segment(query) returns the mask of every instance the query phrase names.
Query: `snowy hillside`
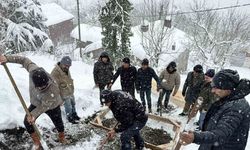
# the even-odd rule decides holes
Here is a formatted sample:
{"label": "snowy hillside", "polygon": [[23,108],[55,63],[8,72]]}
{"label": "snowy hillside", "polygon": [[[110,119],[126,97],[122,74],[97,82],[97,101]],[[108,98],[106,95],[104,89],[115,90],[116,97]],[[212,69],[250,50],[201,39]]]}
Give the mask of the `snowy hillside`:
{"label": "snowy hillside", "polygon": [[[93,66],[84,63],[79,61],[74,61],[71,68],[72,77],[73,77],[76,88],[75,94],[77,106],[77,111],[81,117],[86,117],[101,109],[99,103],[98,94],[98,90],[93,88],[94,85],[92,72]],[[19,101],[9,80],[2,66],[0,66],[0,84],[1,82],[0,91],[0,115],[1,113],[0,121],[0,128],[1,130],[9,128],[13,128],[19,126],[23,126],[23,120],[25,113],[22,108]],[[25,99],[27,104],[29,104],[28,81],[28,74],[26,70],[19,65],[13,64],[8,64],[10,70],[13,75],[22,94]],[[40,66],[45,68],[49,72],[52,70],[57,61],[55,60],[53,56],[41,56],[28,54],[27,57],[28,57]],[[96,145],[101,138],[99,135],[95,135],[93,138],[86,142],[80,143],[74,146],[71,146],[66,149],[76,150],[85,149],[92,150],[96,149]],[[37,123],[40,127],[53,128],[52,123],[46,115],[42,115],[38,120]],[[250,69],[242,68],[237,68],[233,67],[232,69],[237,69],[242,77],[249,78]],[[193,150],[197,149],[197,145],[193,144],[184,148],[184,150]],[[154,94],[152,98],[154,106],[155,106],[158,96]],[[113,87],[114,90],[120,88],[119,81],[117,81]],[[177,115],[182,109],[177,109],[179,110],[172,115]],[[249,141],[247,149],[250,149]],[[247,98],[250,103],[250,97],[248,96]],[[56,148],[59,149],[64,149],[66,148]],[[0,133],[0,139],[2,137]]]}

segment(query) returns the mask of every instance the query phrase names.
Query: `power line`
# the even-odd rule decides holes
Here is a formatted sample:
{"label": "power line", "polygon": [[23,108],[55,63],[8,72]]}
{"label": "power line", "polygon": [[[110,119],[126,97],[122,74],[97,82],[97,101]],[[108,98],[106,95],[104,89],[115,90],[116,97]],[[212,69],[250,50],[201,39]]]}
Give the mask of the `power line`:
{"label": "power line", "polygon": [[[213,11],[222,10],[236,8],[250,6],[250,3],[246,3],[248,4],[233,5],[233,6],[220,7],[208,9],[201,10],[189,11],[185,12],[181,12],[166,14],[169,16],[177,15],[188,14],[203,12]],[[150,16],[131,16],[134,17],[156,17],[160,15],[152,15]]]}

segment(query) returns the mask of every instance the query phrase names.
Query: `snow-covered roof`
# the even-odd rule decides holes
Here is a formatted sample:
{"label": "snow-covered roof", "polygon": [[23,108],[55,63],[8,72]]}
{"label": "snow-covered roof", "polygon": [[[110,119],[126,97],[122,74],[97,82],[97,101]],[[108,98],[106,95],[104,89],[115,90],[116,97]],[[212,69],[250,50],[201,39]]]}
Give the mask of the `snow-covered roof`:
{"label": "snow-covered roof", "polygon": [[72,19],[75,17],[72,14],[62,8],[62,7],[55,3],[47,3],[49,4],[45,4],[41,5],[41,8],[44,15],[46,16],[47,20],[46,22],[45,20],[45,24],[48,26],[54,25],[62,22],[68,20]]}
{"label": "snow-covered roof", "polygon": [[[81,41],[85,41],[84,42],[88,41],[95,42],[100,41],[103,37],[101,33],[102,31],[103,30],[99,27],[86,24],[82,24],[80,25],[81,29],[80,28],[81,32]],[[71,38],[72,37],[76,39],[79,39],[78,26],[77,26],[72,30],[71,34]]]}

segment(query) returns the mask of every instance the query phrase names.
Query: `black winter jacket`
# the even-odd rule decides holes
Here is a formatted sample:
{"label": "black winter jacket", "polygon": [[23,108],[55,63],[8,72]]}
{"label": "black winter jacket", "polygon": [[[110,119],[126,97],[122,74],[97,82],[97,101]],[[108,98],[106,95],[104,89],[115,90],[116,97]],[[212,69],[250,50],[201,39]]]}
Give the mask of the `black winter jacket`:
{"label": "black winter jacket", "polygon": [[156,81],[158,86],[160,86],[160,81],[157,75],[154,70],[155,69],[153,69],[150,67],[146,68],[148,69],[143,70],[142,68],[138,69],[136,84],[136,89],[139,90],[146,90],[151,89],[152,85],[152,79],[153,77]]}
{"label": "black winter jacket", "polygon": [[213,103],[211,107],[207,113],[205,118],[202,132],[194,132],[194,143],[201,144],[198,150],[245,150],[246,145],[249,131],[250,115],[250,109],[249,104],[244,97],[250,93],[250,80],[242,79],[236,89],[228,96],[221,99]]}
{"label": "black winter jacket", "polygon": [[112,83],[114,83],[120,74],[121,83],[121,86],[124,88],[128,88],[136,86],[135,85],[136,77],[137,73],[137,69],[133,66],[128,67],[130,68],[119,67],[113,77],[113,79]]}
{"label": "black winter jacket", "polygon": [[112,64],[108,59],[108,62],[106,63],[102,62],[100,57],[100,59],[94,64],[94,68],[93,72],[95,84],[106,84],[104,85],[111,83],[111,81],[113,77],[113,72],[114,68]]}
{"label": "black winter jacket", "polygon": [[120,90],[116,90],[111,93],[112,99],[111,105],[110,108],[115,118],[120,124],[115,130],[117,132],[122,132],[126,130],[130,127],[136,122],[143,122],[143,123],[147,122],[148,117],[145,112],[145,110],[141,103],[134,99],[127,93]]}

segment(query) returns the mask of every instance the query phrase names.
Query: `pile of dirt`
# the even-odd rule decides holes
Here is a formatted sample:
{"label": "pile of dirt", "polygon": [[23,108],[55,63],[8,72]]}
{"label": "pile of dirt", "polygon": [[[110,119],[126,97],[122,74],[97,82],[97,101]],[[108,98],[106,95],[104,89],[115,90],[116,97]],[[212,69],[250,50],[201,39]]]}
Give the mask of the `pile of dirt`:
{"label": "pile of dirt", "polygon": [[160,129],[156,129],[146,126],[141,130],[141,134],[142,136],[145,141],[146,142],[156,145],[158,145],[170,143],[170,142],[172,139],[169,133],[167,133],[167,131]]}
{"label": "pile of dirt", "polygon": [[110,118],[106,119],[103,119],[102,122],[103,126],[110,128],[113,128],[117,122],[115,118]]}
{"label": "pile of dirt", "polygon": [[[146,126],[141,130],[141,134],[143,138],[145,141],[146,142],[156,145],[166,144],[170,142],[172,139],[169,133],[167,133],[167,131],[160,129],[156,129]],[[114,127],[117,121],[113,118],[109,118],[111,119],[104,119],[102,122],[104,126],[110,128]]]}

